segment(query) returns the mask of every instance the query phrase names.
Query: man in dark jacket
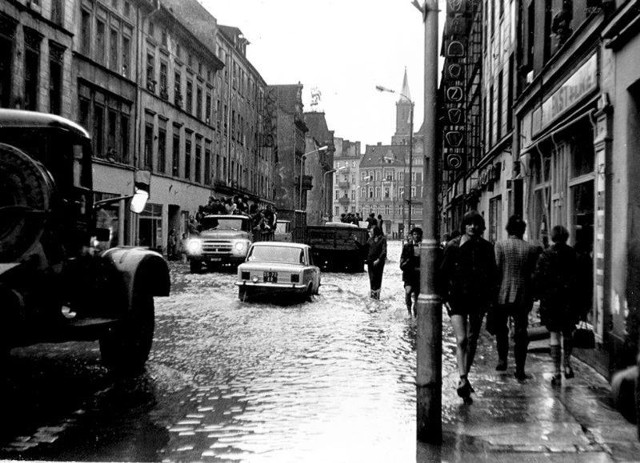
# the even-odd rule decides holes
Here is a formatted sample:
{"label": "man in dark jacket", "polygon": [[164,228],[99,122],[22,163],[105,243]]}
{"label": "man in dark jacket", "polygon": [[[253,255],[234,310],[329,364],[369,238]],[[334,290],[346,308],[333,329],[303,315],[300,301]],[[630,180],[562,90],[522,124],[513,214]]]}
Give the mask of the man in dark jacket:
{"label": "man in dark jacket", "polygon": [[485,227],[484,218],[476,211],[469,211],[464,215],[462,223],[462,235],[450,241],[446,246],[440,270],[441,281],[444,286],[440,291],[445,301],[457,341],[456,357],[460,380],[457,389],[458,395],[467,401],[473,391],[467,376],[473,363],[478,339],[484,316],[495,299],[496,277],[496,266],[493,245],[481,237]]}

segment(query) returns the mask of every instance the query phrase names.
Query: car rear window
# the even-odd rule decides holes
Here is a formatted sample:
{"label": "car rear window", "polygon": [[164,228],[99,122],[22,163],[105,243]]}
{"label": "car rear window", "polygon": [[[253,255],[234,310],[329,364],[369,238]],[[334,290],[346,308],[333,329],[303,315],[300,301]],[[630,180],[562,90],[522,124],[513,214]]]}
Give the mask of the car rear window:
{"label": "car rear window", "polygon": [[271,246],[255,246],[252,250],[247,260],[253,262],[262,262],[285,263],[299,264],[304,262],[304,257],[303,250],[298,248]]}

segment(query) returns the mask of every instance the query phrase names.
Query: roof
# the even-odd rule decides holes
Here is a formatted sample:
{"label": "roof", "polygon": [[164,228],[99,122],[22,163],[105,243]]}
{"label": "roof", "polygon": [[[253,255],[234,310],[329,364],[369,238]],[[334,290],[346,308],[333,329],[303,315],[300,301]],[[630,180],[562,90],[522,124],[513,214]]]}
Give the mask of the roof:
{"label": "roof", "polygon": [[360,162],[360,168],[367,167],[403,167],[405,164],[405,159],[408,154],[409,146],[407,145],[380,145],[367,145],[365,152]]}
{"label": "roof", "polygon": [[216,55],[216,40],[217,22],[216,18],[209,13],[210,12],[196,0],[160,0],[160,3],[170,11],[178,22],[195,36],[202,44],[206,46],[211,54]]}
{"label": "roof", "polygon": [[410,102],[411,102],[411,95],[408,82],[407,70],[405,66],[405,69],[402,88],[400,97],[399,101]]}
{"label": "roof", "polygon": [[308,135],[321,144],[329,144],[333,145],[333,132],[329,130],[327,124],[324,112],[304,112],[304,120],[309,130]]}
{"label": "roof", "polygon": [[68,119],[52,114],[21,110],[7,109],[0,109],[0,127],[22,127],[26,126],[33,127],[55,127],[65,129],[79,136],[86,138],[90,138],[88,132],[78,124]]}
{"label": "roof", "polygon": [[283,241],[260,241],[255,243],[254,241],[253,246],[266,247],[277,247],[296,248],[301,249],[305,248],[309,248],[309,245],[300,243],[287,242]]}

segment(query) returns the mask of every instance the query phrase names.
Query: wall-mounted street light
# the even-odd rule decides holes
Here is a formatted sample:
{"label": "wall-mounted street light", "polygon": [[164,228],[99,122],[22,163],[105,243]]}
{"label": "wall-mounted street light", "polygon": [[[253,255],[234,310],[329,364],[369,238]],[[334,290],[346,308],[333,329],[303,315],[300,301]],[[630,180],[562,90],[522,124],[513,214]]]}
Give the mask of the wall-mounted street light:
{"label": "wall-mounted street light", "polygon": [[[326,181],[328,173],[329,174],[337,172],[346,168],[347,167],[343,166],[336,169],[331,169],[325,172],[323,176],[323,215],[322,215],[324,219],[325,215],[328,219],[331,214],[326,214],[327,198]],[[328,210],[331,211],[331,205]]]}
{"label": "wall-mounted street light", "polygon": [[300,174],[299,183],[299,210],[302,210],[302,191],[304,167],[304,163],[306,156],[318,152],[327,150],[329,146],[325,145],[316,149],[303,154],[302,153],[301,160]]}
{"label": "wall-mounted street light", "polygon": [[[413,143],[414,121],[414,102],[409,96],[383,86],[377,85],[375,89],[381,92],[395,93],[406,99],[410,104],[410,115],[409,146],[409,175],[408,188],[404,188],[403,211],[406,203],[408,210],[408,220],[407,227],[404,232],[405,234],[409,232],[411,228],[412,216],[412,177],[413,155]],[[404,218],[404,212],[403,213]]]}

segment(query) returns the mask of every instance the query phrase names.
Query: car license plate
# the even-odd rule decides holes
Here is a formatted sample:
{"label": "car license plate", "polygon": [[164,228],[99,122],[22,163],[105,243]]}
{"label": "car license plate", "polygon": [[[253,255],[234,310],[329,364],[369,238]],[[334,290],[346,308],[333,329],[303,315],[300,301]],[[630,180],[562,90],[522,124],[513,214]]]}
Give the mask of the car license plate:
{"label": "car license plate", "polygon": [[271,283],[277,283],[277,279],[278,275],[277,272],[269,271],[265,271],[263,276],[264,278],[264,282]]}
{"label": "car license plate", "polygon": [[214,262],[218,262],[222,261],[222,258],[220,257],[212,257],[211,256],[210,261]]}

